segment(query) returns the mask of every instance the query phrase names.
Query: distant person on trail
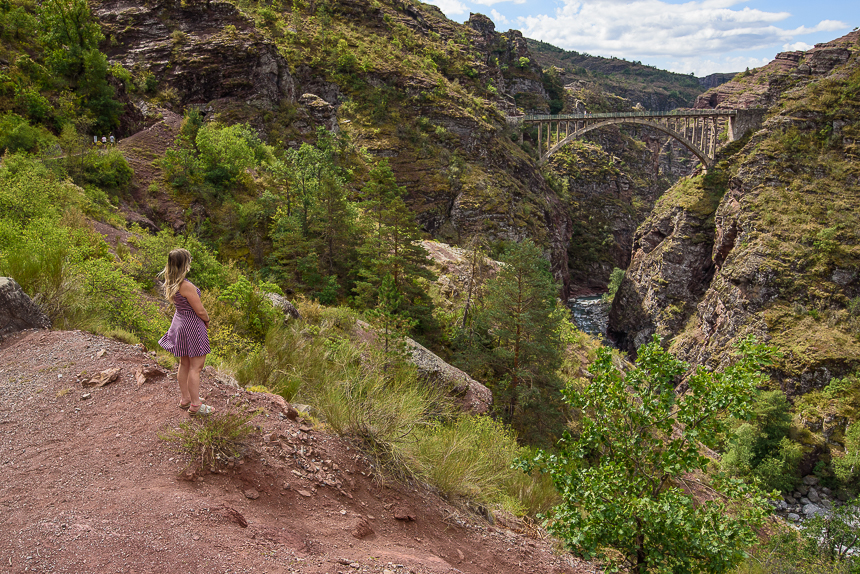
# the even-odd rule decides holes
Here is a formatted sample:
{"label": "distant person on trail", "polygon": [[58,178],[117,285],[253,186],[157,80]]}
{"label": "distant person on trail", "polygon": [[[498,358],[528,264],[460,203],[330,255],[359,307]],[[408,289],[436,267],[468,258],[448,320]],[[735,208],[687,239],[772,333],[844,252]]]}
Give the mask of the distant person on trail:
{"label": "distant person on trail", "polygon": [[107,143],[107,138],[104,136],[102,136],[101,140],[103,145],[106,145]]}
{"label": "distant person on trail", "polygon": [[208,336],[209,316],[200,299],[201,290],[186,279],[192,259],[188,250],[179,248],[170,251],[165,269],[158,275],[164,277],[164,292],[166,299],[175,305],[175,313],[169,330],[159,341],[159,345],[180,360],[177,376],[181,394],[180,408],[188,411],[191,416],[208,415],[214,412],[213,408],[203,403],[199,396],[200,382],[200,374],[203,368],[206,356],[210,351]]}

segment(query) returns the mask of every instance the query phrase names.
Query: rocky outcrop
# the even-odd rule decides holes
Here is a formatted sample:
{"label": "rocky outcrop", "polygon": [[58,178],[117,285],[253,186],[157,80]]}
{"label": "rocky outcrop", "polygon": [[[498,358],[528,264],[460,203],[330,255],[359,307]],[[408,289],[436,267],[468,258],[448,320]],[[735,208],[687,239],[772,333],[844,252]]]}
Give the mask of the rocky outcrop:
{"label": "rocky outcrop", "polygon": [[475,414],[487,414],[492,406],[492,393],[486,386],[475,380],[463,371],[447,363],[435,354],[413,340],[407,338],[406,342],[411,358],[411,362],[416,365],[420,377],[433,384],[447,390],[454,398],[461,410]]}
{"label": "rocky outcrop", "polygon": [[5,277],[0,277],[0,341],[16,332],[27,329],[48,329],[52,326],[50,320],[22,289],[13,278]]}
{"label": "rocky outcrop", "polygon": [[709,89],[717,87],[731,80],[734,76],[738,75],[735,73],[714,73],[707,76],[697,78],[700,85],[703,89]]}
{"label": "rocky outcrop", "polygon": [[631,263],[614,299],[609,316],[608,336],[622,349],[634,355],[638,347],[650,341],[652,334],[669,339],[680,331],[709,283],[714,267],[711,258],[713,230],[713,204],[708,205],[706,189],[688,183],[671,190],[659,200],[652,213],[636,232],[634,237]]}
{"label": "rocky outcrop", "polygon": [[131,71],[149,71],[158,80],[160,89],[173,89],[172,103],[178,112],[188,104],[225,100],[238,101],[265,109],[274,109],[281,100],[296,101],[296,83],[287,63],[272,44],[268,43],[255,27],[235,6],[227,2],[183,3],[161,0],[146,4],[121,0],[105,0],[94,4],[94,14],[98,17],[108,41],[105,48],[110,60],[118,62]]}
{"label": "rocky outcrop", "polygon": [[798,51],[778,53],[774,60],[762,67],[737,74],[729,81],[713,88],[698,97],[694,107],[698,109],[727,109],[772,106],[787,89],[794,88],[827,75],[835,68],[846,63],[860,36],[860,31],[856,30],[831,42],[816,44],[814,48],[806,52]]}
{"label": "rocky outcrop", "polygon": [[[491,408],[493,400],[492,393],[488,388],[468,375],[463,371],[447,363],[443,359],[414,340],[408,337],[403,339],[406,347],[407,359],[417,368],[418,376],[425,381],[440,388],[450,396],[462,411],[475,414],[487,414]],[[370,342],[377,340],[377,333],[371,325],[359,319],[356,323],[357,336],[361,339]]]}

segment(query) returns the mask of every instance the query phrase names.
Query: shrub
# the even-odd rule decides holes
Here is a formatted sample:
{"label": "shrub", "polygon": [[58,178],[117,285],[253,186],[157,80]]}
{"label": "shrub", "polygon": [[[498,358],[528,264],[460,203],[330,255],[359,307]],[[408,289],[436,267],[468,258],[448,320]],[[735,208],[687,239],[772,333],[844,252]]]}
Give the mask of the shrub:
{"label": "shrub", "polygon": [[833,462],[833,471],[839,481],[846,486],[853,486],[856,491],[860,482],[860,422],[855,421],[848,429],[845,436],[845,455],[841,457],[837,458]]}
{"label": "shrub", "polygon": [[788,438],[791,422],[790,405],[781,390],[760,392],[755,398],[752,407],[752,420],[738,425],[731,436],[728,449],[721,462],[722,468],[734,476],[757,479],[762,487],[767,490],[788,491],[794,487],[798,478],[797,466],[802,456],[802,447]]}
{"label": "shrub", "polygon": [[13,113],[8,113],[0,117],[0,156],[7,152],[14,153],[19,151],[30,152],[35,152],[50,145],[55,139],[47,130],[41,127],[32,127],[26,119]]}
{"label": "shrub", "polygon": [[623,279],[625,274],[625,270],[618,268],[614,268],[611,274],[607,288],[607,292],[602,296],[601,301],[606,304],[611,304]]}
{"label": "shrub", "polygon": [[177,451],[190,457],[189,466],[196,465],[205,469],[218,466],[241,455],[246,442],[258,429],[249,423],[261,412],[244,410],[237,412],[217,412],[207,417],[196,420],[191,420],[181,423],[178,429],[171,429],[160,435],[161,439],[174,444]]}
{"label": "shrub", "polygon": [[118,149],[113,148],[100,153],[93,152],[87,153],[83,177],[86,182],[105,188],[115,189],[125,187],[131,180],[134,173],[124,157]]}
{"label": "shrub", "polygon": [[234,273],[231,268],[220,263],[211,251],[195,237],[190,235],[176,236],[165,230],[154,235],[134,224],[131,229],[133,235],[128,242],[137,249],[125,263],[126,272],[130,274],[147,289],[154,288],[156,276],[164,267],[169,252],[175,248],[185,248],[192,254],[193,262],[188,278],[197,286],[205,290],[225,287]]}

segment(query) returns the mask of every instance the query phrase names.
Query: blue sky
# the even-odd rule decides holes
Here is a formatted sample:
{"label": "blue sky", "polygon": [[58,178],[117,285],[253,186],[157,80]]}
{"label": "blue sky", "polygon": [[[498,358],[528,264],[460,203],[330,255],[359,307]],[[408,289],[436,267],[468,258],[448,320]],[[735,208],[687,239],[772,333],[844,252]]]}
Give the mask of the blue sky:
{"label": "blue sky", "polygon": [[424,0],[438,6],[450,19],[460,22],[468,20],[470,12],[485,14],[495,22],[497,31],[521,30],[525,36],[545,41],[565,49],[608,57],[613,56],[639,61],[665,69],[702,76],[715,72],[736,72],[766,64],[780,51],[808,49],[817,43],[840,37],[860,25],[860,0],[777,1],[773,0],[696,0],[684,2],[669,0]]}

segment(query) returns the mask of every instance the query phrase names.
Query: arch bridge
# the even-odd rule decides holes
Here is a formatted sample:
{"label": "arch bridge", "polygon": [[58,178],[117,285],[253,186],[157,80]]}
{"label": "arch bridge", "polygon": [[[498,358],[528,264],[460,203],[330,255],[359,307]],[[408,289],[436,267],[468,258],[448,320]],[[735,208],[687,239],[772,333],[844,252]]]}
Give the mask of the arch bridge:
{"label": "arch bridge", "polygon": [[[764,110],[753,109],[749,110],[675,110],[667,112],[586,113],[551,115],[528,114],[508,118],[511,123],[522,124],[537,124],[539,163],[543,164],[554,154],[567,144],[591,131],[608,125],[631,124],[645,126],[662,132],[677,140],[695,155],[706,169],[712,166],[717,150],[723,145],[741,138],[748,130],[761,125]],[[720,137],[723,132],[726,137]]]}

